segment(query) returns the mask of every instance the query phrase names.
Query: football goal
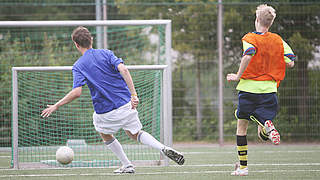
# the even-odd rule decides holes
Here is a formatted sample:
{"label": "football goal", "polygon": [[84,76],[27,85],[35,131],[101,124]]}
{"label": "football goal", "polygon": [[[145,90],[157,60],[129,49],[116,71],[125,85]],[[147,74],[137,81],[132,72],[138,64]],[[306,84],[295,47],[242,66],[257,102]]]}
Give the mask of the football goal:
{"label": "football goal", "polygon": [[[42,118],[40,114],[47,104],[53,104],[72,89],[72,66],[58,67],[12,67],[13,79],[13,152],[13,164],[15,168],[30,168],[71,167],[102,167],[119,166],[120,163],[116,157],[103,143],[99,135],[95,130],[92,121],[93,108],[90,93],[88,88],[84,86],[82,95],[75,101],[62,107],[48,118]],[[161,141],[166,143],[165,136],[171,136],[167,131],[169,125],[165,116],[168,110],[165,105],[167,102],[168,84],[167,80],[168,74],[166,65],[137,65],[135,66],[128,66],[132,75],[140,101],[138,108],[140,120],[144,127],[143,130],[148,132]],[[165,161],[161,157],[160,152],[144,145],[135,142],[128,137],[122,129],[115,135],[122,144],[127,155],[132,162],[137,165],[165,165]],[[68,146],[72,148],[75,154],[73,162],[67,165],[62,165],[57,162],[55,158],[56,150],[62,146]]]}
{"label": "football goal", "polygon": [[[72,43],[70,36],[73,29],[79,26],[85,26],[91,31],[94,38],[94,48],[106,48],[112,50],[117,56],[122,58],[130,70],[137,90],[140,102],[138,108],[140,119],[144,127],[143,129],[168,146],[172,146],[172,119],[171,64],[171,20],[110,20],[106,21],[0,21],[0,30],[4,41],[8,41],[3,57],[12,63],[6,68],[12,70],[12,76],[7,80],[12,82],[12,89],[10,94],[0,94],[6,98],[12,98],[12,120],[11,124],[12,130],[12,168],[86,167],[107,167],[120,165],[119,161],[103,143],[92,123],[92,117],[93,109],[88,88],[84,87],[81,97],[75,101],[62,107],[48,118],[42,118],[40,114],[47,104],[52,104],[61,98],[72,89],[72,77],[71,66],[80,56]],[[168,159],[161,156],[160,152],[130,140],[122,130],[115,135],[119,140],[130,160],[137,165],[168,165]],[[58,148],[66,145],[74,149],[75,157],[71,164],[63,166],[56,162],[55,153]],[[8,51],[15,48],[20,49],[15,51]]]}

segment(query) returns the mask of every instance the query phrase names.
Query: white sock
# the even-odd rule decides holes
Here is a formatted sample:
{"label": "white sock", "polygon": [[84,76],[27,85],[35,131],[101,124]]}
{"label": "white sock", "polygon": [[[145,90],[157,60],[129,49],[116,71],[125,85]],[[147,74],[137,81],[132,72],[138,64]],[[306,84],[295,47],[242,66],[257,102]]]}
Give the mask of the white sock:
{"label": "white sock", "polygon": [[118,140],[114,138],[113,140],[106,142],[105,143],[108,147],[118,158],[124,166],[131,164],[131,163],[128,159],[121,145]]}
{"label": "white sock", "polygon": [[146,145],[148,145],[156,149],[161,150],[165,147],[164,145],[157,140],[151,135],[148,133],[144,131],[140,131],[138,135],[138,139],[137,137],[138,142],[140,142]]}

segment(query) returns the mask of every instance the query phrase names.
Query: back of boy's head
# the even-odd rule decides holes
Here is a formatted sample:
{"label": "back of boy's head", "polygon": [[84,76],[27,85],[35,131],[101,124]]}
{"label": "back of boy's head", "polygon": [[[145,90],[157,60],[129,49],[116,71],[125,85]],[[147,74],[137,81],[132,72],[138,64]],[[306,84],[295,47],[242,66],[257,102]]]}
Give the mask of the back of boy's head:
{"label": "back of boy's head", "polygon": [[274,8],[266,4],[262,4],[257,7],[256,13],[256,17],[259,21],[260,25],[261,25],[267,28],[271,27],[272,24],[276,16],[276,13]]}
{"label": "back of boy's head", "polygon": [[90,48],[92,45],[92,38],[91,34],[87,28],[81,26],[79,27],[75,28],[71,36],[73,41],[76,43],[80,46],[84,48]]}

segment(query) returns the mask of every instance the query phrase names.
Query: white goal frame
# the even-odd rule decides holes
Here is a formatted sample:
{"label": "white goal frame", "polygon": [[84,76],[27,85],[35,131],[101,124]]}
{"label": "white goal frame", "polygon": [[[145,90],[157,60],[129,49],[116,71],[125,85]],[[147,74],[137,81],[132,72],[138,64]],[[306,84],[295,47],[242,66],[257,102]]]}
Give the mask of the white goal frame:
{"label": "white goal frame", "polygon": [[[128,66],[127,65],[128,69],[141,69],[145,68],[150,69],[164,69],[163,78],[163,87],[162,108],[163,110],[161,119],[162,121],[161,136],[161,140],[165,145],[172,146],[172,71],[171,48],[172,41],[171,24],[171,20],[97,20],[99,21],[91,20],[85,21],[0,21],[0,27],[54,27],[99,26],[128,26],[151,25],[165,25],[165,65],[150,65]],[[13,169],[19,169],[18,150],[18,95],[17,72],[20,71],[60,71],[71,70],[72,67],[68,66],[61,67],[13,67],[12,70],[12,139],[12,145],[14,157],[13,158]],[[165,157],[164,165],[168,165],[169,160]]]}
{"label": "white goal frame", "polygon": [[[13,67],[12,70],[12,119],[13,151],[13,169],[19,169],[19,150],[18,143],[19,145],[18,138],[18,111],[19,113],[18,104],[19,100],[18,95],[19,94],[18,87],[18,72],[25,71],[72,71],[72,66],[48,66],[44,67]],[[171,73],[168,70],[168,65],[135,65],[131,66],[125,66],[130,70],[163,70],[162,77],[161,99],[160,128],[160,141],[165,144],[169,146],[169,139],[172,138],[172,134],[169,130],[172,122],[168,119],[167,114],[169,114],[170,108],[169,110],[167,106],[168,102],[168,96],[170,83],[168,79]],[[169,165],[169,159],[163,156],[164,160],[164,165],[167,166]],[[160,163],[154,163],[157,164],[162,164]]]}

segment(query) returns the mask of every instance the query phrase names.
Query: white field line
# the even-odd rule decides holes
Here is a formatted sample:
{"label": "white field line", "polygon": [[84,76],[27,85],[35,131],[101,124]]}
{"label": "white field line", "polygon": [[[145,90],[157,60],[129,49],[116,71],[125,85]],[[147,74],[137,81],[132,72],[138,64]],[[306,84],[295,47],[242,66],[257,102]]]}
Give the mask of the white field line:
{"label": "white field line", "polygon": [[[320,166],[320,163],[291,163],[279,164],[275,163],[269,164],[251,164],[251,162],[249,166]],[[236,164],[201,164],[197,165],[184,165],[182,166],[189,167],[223,167],[232,166],[232,167]],[[169,166],[176,167],[182,167],[179,165],[171,165]]]}
{"label": "white field line", "polygon": [[[281,164],[275,163],[267,163],[265,164],[250,164],[250,166],[273,166],[271,167],[278,166],[320,166],[320,163],[285,163]],[[235,164],[196,164],[194,165],[170,165],[170,167],[234,167]],[[67,170],[76,169],[106,169],[103,167],[58,167],[56,168],[45,168],[42,170],[56,170],[69,169]],[[0,169],[0,173],[2,171],[31,171],[40,168],[32,168],[20,169],[18,170],[10,168],[11,169]],[[137,167],[144,168],[157,168],[161,166],[139,166]],[[106,167],[109,169],[114,168],[118,168],[114,166],[110,166],[112,167]]]}
{"label": "white field line", "polygon": [[[316,150],[304,151],[289,151],[283,150],[285,151],[256,151],[253,153],[259,153],[257,152],[262,153],[319,153],[320,151],[320,150]],[[231,154],[236,153],[236,149],[235,151],[231,151],[217,152],[181,152],[184,154]]]}
{"label": "white field line", "polygon": [[[61,174],[38,174],[18,175],[0,175],[0,178],[20,177],[58,177],[75,176],[79,177],[80,176],[121,176],[121,174],[107,173],[94,173],[72,174],[74,173],[67,174],[63,174],[59,173]],[[133,176],[142,175],[154,175],[173,174],[228,174],[231,172],[229,171],[190,171],[172,172],[168,171],[166,172],[161,172],[141,173],[135,173]],[[254,171],[250,171],[250,173],[279,173],[304,172],[320,172],[320,170],[318,169],[311,169],[307,170],[268,170]],[[128,176],[132,176],[133,175],[126,175]]]}
{"label": "white field line", "polygon": [[[313,150],[309,151],[256,151],[255,153],[259,152],[260,153],[319,153],[320,151],[320,150]],[[190,155],[197,154],[231,154],[236,153],[236,149],[235,151],[231,151],[217,152],[181,152],[185,155],[187,155],[192,154]],[[104,156],[107,154],[86,154],[82,153],[75,156],[83,156],[87,157],[88,156]],[[50,157],[50,156],[54,157],[55,155],[56,154],[40,155],[34,154],[33,157]],[[143,154],[147,155],[148,154],[158,155],[159,153],[155,152],[157,153],[134,153],[137,154]],[[11,156],[0,156],[0,158],[11,158]],[[113,154],[110,155],[113,156]]]}

